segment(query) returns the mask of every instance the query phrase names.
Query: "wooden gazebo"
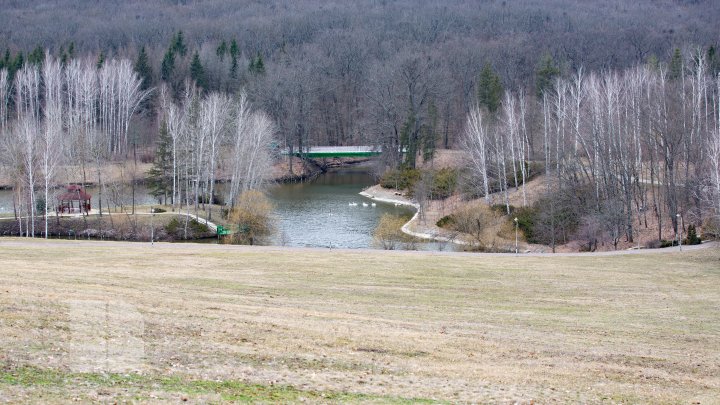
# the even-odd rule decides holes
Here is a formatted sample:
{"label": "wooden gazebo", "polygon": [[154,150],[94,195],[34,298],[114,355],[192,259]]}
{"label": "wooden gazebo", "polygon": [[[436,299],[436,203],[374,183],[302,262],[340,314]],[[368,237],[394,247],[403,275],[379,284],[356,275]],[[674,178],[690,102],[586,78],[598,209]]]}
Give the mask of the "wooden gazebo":
{"label": "wooden gazebo", "polygon": [[69,213],[76,213],[87,214],[91,209],[91,195],[85,192],[85,190],[79,185],[69,185],[66,192],[61,194],[57,197],[58,203],[56,210],[58,214]]}

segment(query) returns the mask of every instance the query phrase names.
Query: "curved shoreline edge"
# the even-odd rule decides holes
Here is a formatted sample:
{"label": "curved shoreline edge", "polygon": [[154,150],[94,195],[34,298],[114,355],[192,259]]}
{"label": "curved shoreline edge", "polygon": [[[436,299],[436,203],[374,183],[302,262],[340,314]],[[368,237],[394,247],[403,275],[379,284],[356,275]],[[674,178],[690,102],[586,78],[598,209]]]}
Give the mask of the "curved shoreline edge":
{"label": "curved shoreline edge", "polygon": [[409,200],[388,198],[384,197],[378,197],[372,194],[368,193],[366,188],[358,194],[374,201],[397,204],[414,207],[415,213],[410,220],[401,227],[401,231],[406,234],[414,237],[442,242],[447,242],[462,245],[467,245],[467,242],[459,240],[454,240],[446,237],[428,233],[416,232],[409,229],[409,225],[415,221],[416,221],[419,215],[419,204]]}

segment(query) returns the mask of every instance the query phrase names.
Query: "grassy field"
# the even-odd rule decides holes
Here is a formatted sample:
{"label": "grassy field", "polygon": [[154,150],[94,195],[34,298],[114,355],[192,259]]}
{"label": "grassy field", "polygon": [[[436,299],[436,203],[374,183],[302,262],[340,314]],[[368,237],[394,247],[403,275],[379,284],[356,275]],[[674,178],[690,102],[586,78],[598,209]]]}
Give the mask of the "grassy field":
{"label": "grassy field", "polygon": [[717,249],[617,256],[531,257],[384,251],[334,251],[185,244],[140,244],[109,242],[34,241],[1,239],[0,254],[0,402],[148,401],[370,402],[374,403],[435,402],[549,403],[720,403],[720,253]]}

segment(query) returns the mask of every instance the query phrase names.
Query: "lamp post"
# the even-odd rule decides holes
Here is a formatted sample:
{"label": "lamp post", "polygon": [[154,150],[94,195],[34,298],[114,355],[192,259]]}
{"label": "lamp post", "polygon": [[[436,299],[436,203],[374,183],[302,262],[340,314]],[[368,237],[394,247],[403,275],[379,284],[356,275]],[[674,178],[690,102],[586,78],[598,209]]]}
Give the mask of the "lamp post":
{"label": "lamp post", "polygon": [[679,232],[678,233],[678,239],[679,251],[682,252],[682,232],[681,221],[681,217],[680,213],[678,213],[676,214],[677,222],[677,228]]}
{"label": "lamp post", "polygon": [[514,218],[515,226],[515,250],[516,256],[519,252],[518,247],[518,218],[516,217]]}
{"label": "lamp post", "polygon": [[152,206],[150,210],[151,216],[150,222],[151,228],[151,246],[154,246],[154,228],[153,223],[154,213],[154,209]]}

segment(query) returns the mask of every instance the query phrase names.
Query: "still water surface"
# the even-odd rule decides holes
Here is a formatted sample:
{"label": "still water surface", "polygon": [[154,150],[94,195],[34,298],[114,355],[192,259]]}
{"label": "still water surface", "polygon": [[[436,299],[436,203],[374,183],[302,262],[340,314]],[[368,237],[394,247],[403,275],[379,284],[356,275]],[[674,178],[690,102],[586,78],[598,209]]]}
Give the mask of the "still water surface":
{"label": "still water surface", "polygon": [[[377,202],[375,208],[371,205],[372,201],[358,194],[363,189],[376,183],[365,167],[345,167],[331,170],[310,182],[278,185],[271,188],[268,193],[275,207],[274,213],[276,222],[277,231],[271,242],[274,245],[297,246],[301,247],[364,248],[372,247],[372,234],[384,212],[396,215],[411,216],[414,212],[412,208],[386,203]],[[12,192],[8,190],[0,190],[0,212],[13,212]],[[139,185],[136,189],[136,204],[141,205],[157,203],[145,187]],[[416,248],[426,250],[434,250],[444,247],[431,243],[419,243]],[[92,196],[92,206],[97,207],[97,190],[89,187],[88,191]],[[218,184],[218,192],[223,193],[224,184]],[[131,205],[130,199],[126,198],[125,204]],[[358,203],[354,206],[349,204]]]}

